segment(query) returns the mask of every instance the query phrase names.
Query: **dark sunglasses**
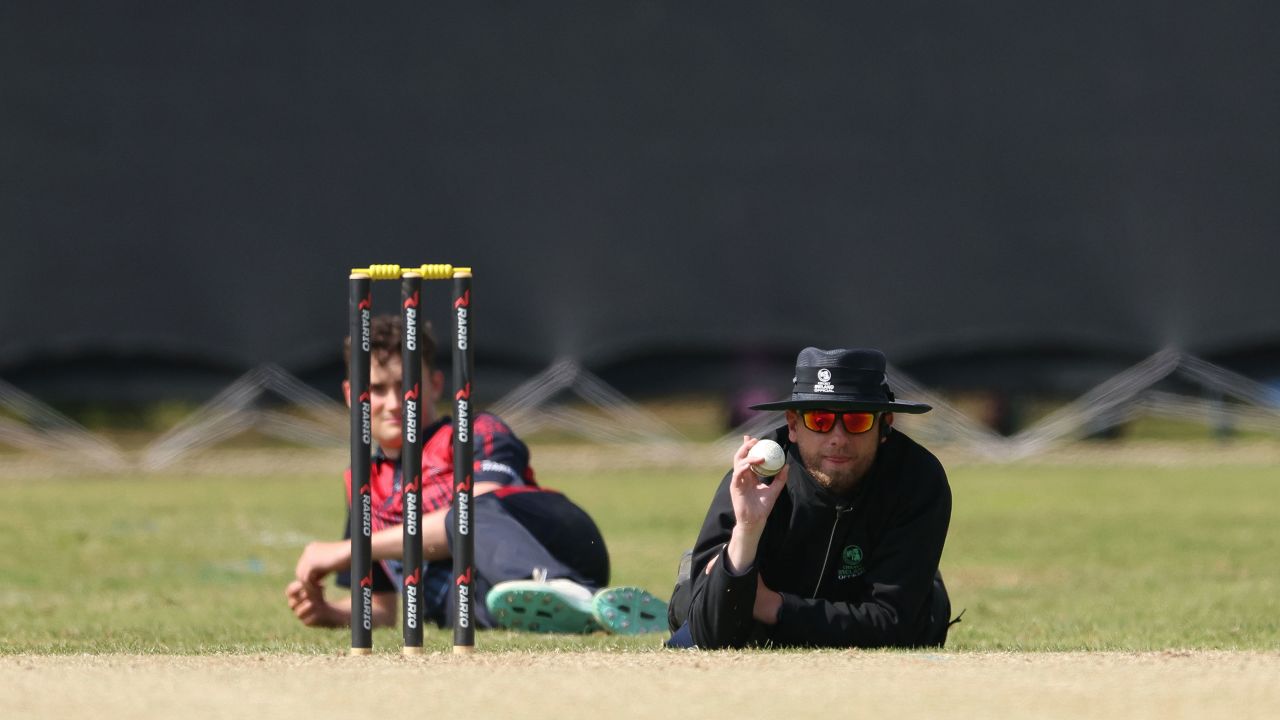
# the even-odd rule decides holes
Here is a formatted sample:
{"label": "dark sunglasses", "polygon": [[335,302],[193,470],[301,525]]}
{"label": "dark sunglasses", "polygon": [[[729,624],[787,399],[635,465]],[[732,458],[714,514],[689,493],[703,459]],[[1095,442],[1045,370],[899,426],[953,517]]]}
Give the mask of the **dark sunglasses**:
{"label": "dark sunglasses", "polygon": [[878,413],[868,412],[847,412],[816,409],[818,410],[805,410],[801,412],[802,421],[806,428],[817,433],[828,433],[834,428],[837,418],[841,418],[845,431],[851,434],[858,434],[866,432],[874,426]]}

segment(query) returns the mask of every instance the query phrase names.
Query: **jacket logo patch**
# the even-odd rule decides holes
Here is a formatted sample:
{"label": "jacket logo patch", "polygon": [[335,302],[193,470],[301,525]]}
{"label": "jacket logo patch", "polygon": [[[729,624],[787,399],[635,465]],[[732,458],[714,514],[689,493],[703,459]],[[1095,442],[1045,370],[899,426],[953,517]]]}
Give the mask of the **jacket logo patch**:
{"label": "jacket logo patch", "polygon": [[863,563],[863,551],[858,545],[851,545],[845,547],[842,553],[842,564],[839,569],[837,575],[837,579],[848,579],[862,574],[865,570]]}

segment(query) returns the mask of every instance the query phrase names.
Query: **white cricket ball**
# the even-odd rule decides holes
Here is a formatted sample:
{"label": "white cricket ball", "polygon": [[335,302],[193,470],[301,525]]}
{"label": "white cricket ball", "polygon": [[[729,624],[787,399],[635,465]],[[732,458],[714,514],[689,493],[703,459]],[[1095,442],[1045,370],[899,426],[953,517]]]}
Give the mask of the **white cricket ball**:
{"label": "white cricket ball", "polygon": [[763,458],[764,462],[749,467],[758,475],[764,477],[772,477],[780,471],[785,463],[785,455],[783,449],[777,442],[767,439],[761,439],[748,451],[747,460]]}

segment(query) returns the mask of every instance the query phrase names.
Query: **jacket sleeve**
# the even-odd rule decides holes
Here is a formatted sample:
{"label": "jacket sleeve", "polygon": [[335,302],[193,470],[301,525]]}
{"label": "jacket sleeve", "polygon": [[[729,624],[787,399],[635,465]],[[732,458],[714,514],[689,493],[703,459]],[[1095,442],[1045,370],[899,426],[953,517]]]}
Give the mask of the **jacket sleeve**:
{"label": "jacket sleeve", "polygon": [[[688,620],[694,643],[701,648],[742,647],[750,641],[756,624],[752,617],[757,584],[757,573],[754,565],[738,576],[729,572],[725,555],[735,518],[729,493],[730,472],[722,481],[715,495],[694,549],[691,579],[691,598]],[[708,565],[714,560],[709,572]]]}
{"label": "jacket sleeve", "polygon": [[784,593],[778,622],[768,635],[778,645],[859,647],[903,647],[923,644],[929,625],[929,602],[950,519],[951,495],[942,466],[930,456],[908,472],[926,473],[919,481],[903,484],[916,490],[904,499],[888,524],[863,579],[868,590],[863,597],[845,602],[806,598]]}

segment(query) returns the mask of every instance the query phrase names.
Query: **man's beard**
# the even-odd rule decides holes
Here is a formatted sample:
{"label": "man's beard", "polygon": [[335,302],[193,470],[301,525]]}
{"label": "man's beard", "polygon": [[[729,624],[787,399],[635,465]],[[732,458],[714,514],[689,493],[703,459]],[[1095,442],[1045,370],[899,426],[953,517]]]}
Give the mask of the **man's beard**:
{"label": "man's beard", "polygon": [[872,465],[876,464],[876,457],[866,457],[854,463],[851,467],[829,473],[825,470],[819,468],[820,460],[815,462],[800,451],[800,461],[822,488],[838,497],[852,497],[865,477],[872,471]]}
{"label": "man's beard", "polygon": [[848,497],[852,495],[861,478],[856,474],[858,469],[852,468],[832,474],[824,471],[806,463],[806,468],[820,486],[838,497]]}

